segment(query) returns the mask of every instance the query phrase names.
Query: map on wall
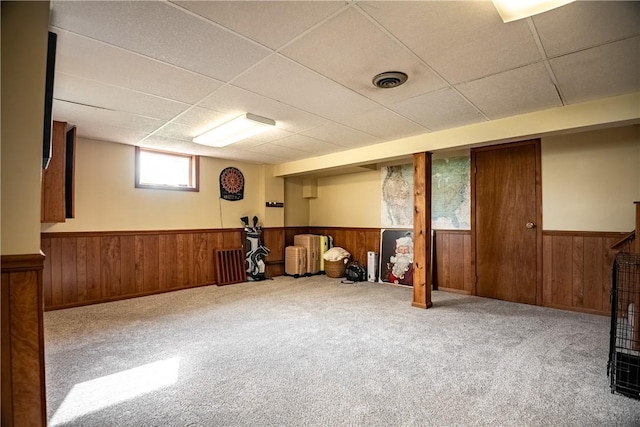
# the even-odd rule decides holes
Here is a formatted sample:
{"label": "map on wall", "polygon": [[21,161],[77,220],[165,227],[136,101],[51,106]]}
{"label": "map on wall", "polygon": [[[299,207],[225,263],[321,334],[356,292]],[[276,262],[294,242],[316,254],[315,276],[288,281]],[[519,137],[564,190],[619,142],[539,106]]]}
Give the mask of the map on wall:
{"label": "map on wall", "polygon": [[[432,228],[437,229],[455,229],[470,230],[470,158],[465,156],[432,160]],[[381,168],[382,197],[381,208],[381,228],[413,228],[413,164],[406,165],[385,167]]]}
{"label": "map on wall", "polygon": [[411,228],[413,225],[413,164],[405,164],[407,165],[383,167],[381,169],[382,196],[381,209],[381,224],[382,228]]}
{"label": "map on wall", "polygon": [[466,156],[432,160],[432,228],[437,229],[470,229],[470,158]]}

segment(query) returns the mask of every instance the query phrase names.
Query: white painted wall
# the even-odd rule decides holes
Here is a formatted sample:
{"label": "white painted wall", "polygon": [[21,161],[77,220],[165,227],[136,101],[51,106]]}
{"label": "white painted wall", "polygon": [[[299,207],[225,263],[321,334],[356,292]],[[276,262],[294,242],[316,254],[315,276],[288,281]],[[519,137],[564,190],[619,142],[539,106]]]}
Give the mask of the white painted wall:
{"label": "white painted wall", "polygon": [[[640,199],[640,125],[599,130],[542,138],[542,145],[543,230],[630,232],[635,226],[635,209],[633,202]],[[318,197],[309,201],[309,224],[315,226],[380,227],[381,175],[380,170],[318,179]],[[433,154],[437,158],[447,157],[449,152]],[[450,155],[459,155],[456,151]]]}
{"label": "white painted wall", "polygon": [[3,255],[40,254],[41,178],[44,103],[49,13],[49,1],[43,2],[1,2],[2,65],[1,152],[1,251]]}
{"label": "white painted wall", "polygon": [[635,208],[632,202],[640,200],[640,125],[544,138],[542,144],[543,229],[548,230],[591,231],[608,231],[631,232],[635,226]]}
{"label": "white painted wall", "polygon": [[[135,150],[132,146],[78,138],[76,147],[75,178],[75,218],[59,224],[43,224],[42,232],[146,230],[218,228],[242,228],[240,217],[258,215],[262,226],[282,226],[282,212],[268,212],[272,217],[266,218],[264,199],[270,197],[279,198],[283,191],[277,188],[284,179],[266,177],[270,172],[269,167],[206,157],[200,157],[200,192],[143,189],[135,188],[134,182],[135,166]],[[234,166],[241,170],[245,179],[244,199],[240,201],[227,201],[219,198],[219,174],[227,166]],[[267,219],[273,223],[266,223]]]}

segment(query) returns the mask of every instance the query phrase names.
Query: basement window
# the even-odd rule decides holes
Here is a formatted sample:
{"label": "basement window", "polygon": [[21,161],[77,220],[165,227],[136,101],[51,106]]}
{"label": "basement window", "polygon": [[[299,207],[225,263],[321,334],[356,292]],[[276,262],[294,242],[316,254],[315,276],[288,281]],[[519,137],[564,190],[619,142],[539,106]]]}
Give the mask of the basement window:
{"label": "basement window", "polygon": [[136,147],[135,154],[136,165],[135,188],[159,189],[187,191],[199,191],[199,156],[193,155],[173,153]]}

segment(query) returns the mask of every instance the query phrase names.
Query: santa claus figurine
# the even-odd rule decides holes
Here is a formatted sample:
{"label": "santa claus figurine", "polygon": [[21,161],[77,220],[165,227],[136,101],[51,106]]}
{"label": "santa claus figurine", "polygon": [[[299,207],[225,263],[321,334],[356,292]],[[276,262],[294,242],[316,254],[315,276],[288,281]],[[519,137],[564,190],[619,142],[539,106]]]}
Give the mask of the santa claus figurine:
{"label": "santa claus figurine", "polygon": [[390,266],[389,280],[391,283],[407,285],[413,285],[413,242],[411,236],[407,236],[396,239],[395,255],[390,257],[389,268]]}

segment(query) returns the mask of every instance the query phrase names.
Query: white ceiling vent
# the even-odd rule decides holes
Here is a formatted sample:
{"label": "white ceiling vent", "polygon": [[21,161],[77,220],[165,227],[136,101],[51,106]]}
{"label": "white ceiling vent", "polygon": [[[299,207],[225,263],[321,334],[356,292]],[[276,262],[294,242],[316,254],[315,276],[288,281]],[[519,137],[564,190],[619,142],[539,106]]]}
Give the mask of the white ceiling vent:
{"label": "white ceiling vent", "polygon": [[380,73],[373,78],[372,83],[377,87],[385,89],[388,88],[393,88],[401,85],[407,81],[408,77],[406,73],[395,71],[390,71],[388,72]]}

